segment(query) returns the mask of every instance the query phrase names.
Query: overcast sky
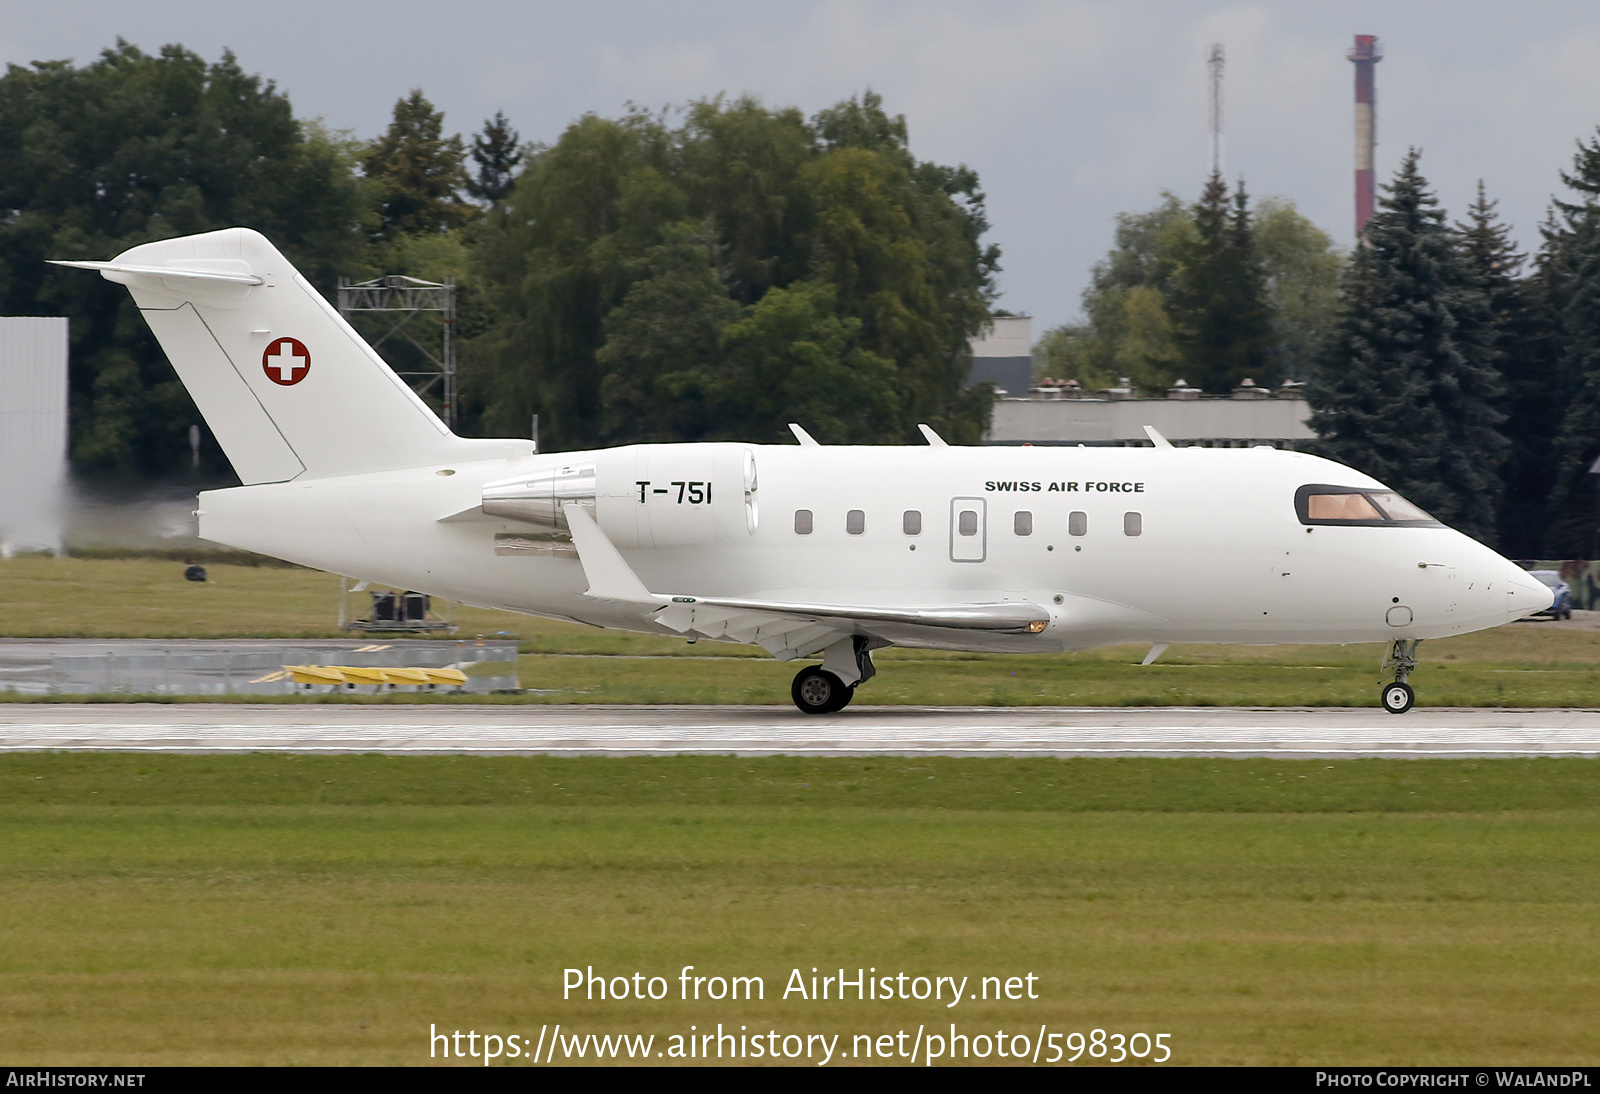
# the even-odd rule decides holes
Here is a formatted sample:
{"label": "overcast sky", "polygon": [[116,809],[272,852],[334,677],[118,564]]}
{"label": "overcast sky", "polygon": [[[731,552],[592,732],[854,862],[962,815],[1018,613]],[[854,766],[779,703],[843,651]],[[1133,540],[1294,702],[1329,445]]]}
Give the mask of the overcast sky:
{"label": "overcast sky", "polygon": [[1380,181],[1392,174],[1408,145],[1423,148],[1422,168],[1453,215],[1460,215],[1480,177],[1527,246],[1578,140],[1600,126],[1600,4],[1577,0],[1412,2],[1246,3],[1116,0],[990,0],[980,3],[893,0],[608,2],[284,0],[249,5],[218,0],[0,0],[0,60],[18,64],[63,57],[85,64],[120,36],[151,52],[176,41],[212,60],[231,47],[245,69],[275,80],[301,114],[368,138],[383,131],[396,99],[419,87],[446,113],[446,127],[469,134],[502,108],[525,139],[550,142],[582,112],[616,115],[629,100],[654,108],[726,92],[814,111],[870,87],[907,120],[918,157],[974,167],[988,195],[993,241],[1002,246],[1001,306],[1036,316],[1035,333],[1075,317],[1089,269],[1110,245],[1114,214],[1154,206],[1163,190],[1196,197],[1209,165],[1205,54],[1211,41],[1226,46],[1226,170],[1259,195],[1282,194],[1344,246],[1352,239],[1352,67],[1344,57],[1355,33],[1377,34],[1386,56],[1377,71]]}

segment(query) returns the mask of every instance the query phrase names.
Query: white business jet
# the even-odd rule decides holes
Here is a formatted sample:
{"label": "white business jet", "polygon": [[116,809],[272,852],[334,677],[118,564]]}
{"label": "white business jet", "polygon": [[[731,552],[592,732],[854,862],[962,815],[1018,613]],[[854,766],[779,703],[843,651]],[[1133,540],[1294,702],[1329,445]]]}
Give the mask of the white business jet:
{"label": "white business jet", "polygon": [[791,694],[803,713],[837,712],[875,672],[871,651],[892,646],[983,652],[1058,652],[1115,643],[1150,643],[1149,664],[1171,643],[1387,643],[1381,704],[1396,714],[1411,708],[1417,641],[1496,626],[1549,606],[1551,590],[1503,557],[1432,518],[1372,478],[1322,458],[1272,449],[1176,448],[1149,429],[1154,448],[949,447],[924,425],[925,446],[821,446],[795,425],[796,446],[719,443],[637,445],[587,452],[539,453],[532,441],[457,438],[261,234],[237,228],[136,246],[108,262],[66,262],[126,285],[244,485],[199,495],[199,530],[203,538],[308,566],[483,606],[642,632],[759,645],[780,660],[819,659],[796,675]]}

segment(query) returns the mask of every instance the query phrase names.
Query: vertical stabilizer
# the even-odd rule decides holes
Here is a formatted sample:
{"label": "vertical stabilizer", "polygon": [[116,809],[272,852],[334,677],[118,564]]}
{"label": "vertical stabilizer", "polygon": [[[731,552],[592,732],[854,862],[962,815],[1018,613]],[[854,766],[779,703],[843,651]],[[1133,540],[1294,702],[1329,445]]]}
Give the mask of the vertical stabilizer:
{"label": "vertical stabilizer", "polygon": [[484,442],[461,442],[274,247],[255,230],[236,228],[142,245],[104,263],[70,263],[97,269],[108,279],[125,284],[244,484],[395,469],[455,458]]}

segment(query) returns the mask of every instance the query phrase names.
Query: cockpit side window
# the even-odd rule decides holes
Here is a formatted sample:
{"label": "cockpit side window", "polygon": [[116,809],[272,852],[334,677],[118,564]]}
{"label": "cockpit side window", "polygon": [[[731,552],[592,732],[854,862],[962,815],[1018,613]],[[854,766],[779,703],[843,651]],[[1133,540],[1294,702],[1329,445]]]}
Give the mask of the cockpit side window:
{"label": "cockpit side window", "polygon": [[1440,522],[1392,491],[1328,485],[1304,485],[1297,490],[1295,500],[1297,516],[1302,524],[1386,527],[1391,526],[1440,526]]}

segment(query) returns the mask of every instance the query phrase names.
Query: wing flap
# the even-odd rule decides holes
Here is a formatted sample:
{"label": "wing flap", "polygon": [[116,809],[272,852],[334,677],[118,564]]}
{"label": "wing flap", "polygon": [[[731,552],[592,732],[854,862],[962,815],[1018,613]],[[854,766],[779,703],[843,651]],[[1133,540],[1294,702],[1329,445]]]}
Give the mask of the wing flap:
{"label": "wing flap", "polygon": [[1049,611],[1038,605],[1025,602],[1011,602],[918,606],[899,606],[856,604],[814,604],[741,598],[695,597],[676,597],[674,602],[707,607],[764,613],[812,621],[834,620],[867,623],[893,623],[920,626],[1016,633],[1038,633],[1051,619]]}

